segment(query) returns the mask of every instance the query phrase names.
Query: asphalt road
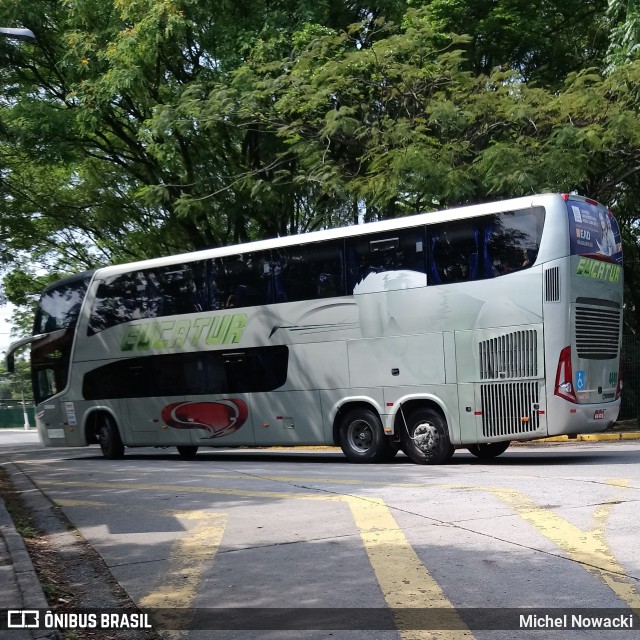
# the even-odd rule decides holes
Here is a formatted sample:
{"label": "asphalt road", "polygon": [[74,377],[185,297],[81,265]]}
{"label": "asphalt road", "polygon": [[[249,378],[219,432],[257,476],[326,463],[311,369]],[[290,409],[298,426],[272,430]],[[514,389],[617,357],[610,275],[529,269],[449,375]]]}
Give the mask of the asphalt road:
{"label": "asphalt road", "polygon": [[[563,638],[568,628],[581,629],[575,637],[594,639],[612,634],[618,640],[636,637],[640,621],[640,540],[637,515],[640,498],[640,441],[528,445],[513,447],[490,464],[459,450],[450,464],[434,467],[416,466],[400,455],[390,464],[361,466],[347,463],[340,453],[283,451],[199,453],[194,461],[181,460],[172,450],[139,449],[119,461],[104,461],[98,449],[40,449],[30,433],[7,444],[0,433],[2,455],[54,501],[105,561],[114,577],[141,608],[192,611],[166,636],[186,638],[335,638],[452,639]],[[606,622],[635,625],[630,631],[584,628]],[[526,608],[524,620],[515,608]],[[638,610],[631,620],[629,607]]]}

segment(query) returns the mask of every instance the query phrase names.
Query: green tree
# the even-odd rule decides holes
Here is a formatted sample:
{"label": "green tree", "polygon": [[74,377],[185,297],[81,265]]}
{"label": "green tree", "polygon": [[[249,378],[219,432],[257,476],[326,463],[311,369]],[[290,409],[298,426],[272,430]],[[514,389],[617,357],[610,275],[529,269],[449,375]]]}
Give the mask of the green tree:
{"label": "green tree", "polygon": [[15,363],[15,369],[13,374],[7,374],[3,367],[0,367],[0,400],[12,400],[20,402],[24,399],[25,403],[29,405],[33,403],[33,397],[30,378],[30,365],[28,359],[22,358],[16,358]]}
{"label": "green tree", "polygon": [[17,0],[6,0],[0,8],[0,22],[28,26],[37,35],[37,47],[0,41],[0,75],[3,91],[0,103],[0,198],[3,208],[0,249],[4,262],[25,271],[26,263],[38,263],[52,275],[80,270],[110,261],[122,261],[302,230],[314,225],[319,211],[331,218],[341,202],[290,181],[294,168],[280,156],[282,143],[271,134],[219,118],[203,123],[191,110],[194,100],[207,98],[212,89],[230,81],[231,74],[256,49],[267,49],[281,56],[289,50],[293,31],[307,23],[321,23],[341,28],[365,16],[370,20],[379,14],[402,16],[404,3],[385,0],[370,3],[296,0],[231,2],[183,0],[104,1],[86,0],[36,0],[27,7]]}
{"label": "green tree", "polygon": [[502,0],[494,2],[479,2],[472,0],[434,0],[416,4],[427,4],[434,18],[444,29],[472,37],[467,49],[469,65],[475,75],[490,75],[497,69],[516,71],[521,79],[541,86],[554,87],[562,83],[568,74],[586,67],[600,66],[608,44],[607,0],[546,0],[536,3],[520,0]]}
{"label": "green tree", "polygon": [[[629,256],[637,256],[637,210],[640,166],[639,95],[633,4],[593,0],[545,1],[536,5],[516,0],[477,3],[466,0],[343,2],[336,0],[247,0],[239,3],[187,0],[36,0],[27,7],[17,0],[5,0],[0,7],[0,22],[32,28],[39,46],[0,42],[0,203],[0,257],[13,269],[5,283],[9,298],[26,305],[45,279],[102,264],[406,214],[456,204],[544,191],[577,191],[612,204],[621,223]],[[629,276],[634,309],[636,285]]]}
{"label": "green tree", "polygon": [[640,59],[640,2],[636,0],[608,0],[608,15],[612,22],[612,26],[606,60],[610,71],[619,66],[628,62]]}

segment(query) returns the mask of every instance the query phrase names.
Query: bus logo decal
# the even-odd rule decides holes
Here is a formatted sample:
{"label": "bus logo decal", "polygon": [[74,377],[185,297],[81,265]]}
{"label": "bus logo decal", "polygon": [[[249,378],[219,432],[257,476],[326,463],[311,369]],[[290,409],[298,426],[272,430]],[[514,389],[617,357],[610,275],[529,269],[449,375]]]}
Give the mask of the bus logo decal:
{"label": "bus logo decal", "polygon": [[215,346],[226,344],[239,344],[247,323],[247,315],[243,313],[236,314],[199,316],[191,319],[183,318],[179,319],[130,324],[120,346],[121,351],[141,351],[183,348],[185,345],[194,347]]}
{"label": "bus logo decal", "polygon": [[615,283],[619,282],[622,273],[622,269],[619,265],[585,257],[581,257],[577,267],[576,274],[582,276]]}
{"label": "bus logo decal", "polygon": [[162,410],[162,418],[168,426],[179,429],[202,429],[208,431],[210,439],[222,437],[232,434],[244,425],[248,417],[249,411],[245,402],[235,398],[231,398],[215,402],[182,402],[166,405]]}

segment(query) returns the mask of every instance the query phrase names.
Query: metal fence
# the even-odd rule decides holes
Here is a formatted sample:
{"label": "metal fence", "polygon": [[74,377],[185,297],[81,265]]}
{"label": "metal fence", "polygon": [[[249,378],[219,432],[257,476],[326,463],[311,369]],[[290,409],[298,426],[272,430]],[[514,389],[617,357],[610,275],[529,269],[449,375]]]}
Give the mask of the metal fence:
{"label": "metal fence", "polygon": [[[5,428],[23,428],[25,424],[25,419],[23,406],[20,402],[0,401],[0,429]],[[28,424],[31,428],[35,427],[35,409],[31,406],[26,406]]]}
{"label": "metal fence", "polygon": [[621,409],[618,420],[638,420],[640,417],[640,337],[632,335],[624,335],[622,343],[622,379],[623,385]]}

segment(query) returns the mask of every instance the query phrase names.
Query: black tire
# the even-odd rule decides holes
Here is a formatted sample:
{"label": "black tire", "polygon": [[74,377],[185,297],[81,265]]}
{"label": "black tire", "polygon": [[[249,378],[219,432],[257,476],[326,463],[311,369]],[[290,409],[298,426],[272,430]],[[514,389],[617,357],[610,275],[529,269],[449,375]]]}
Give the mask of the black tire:
{"label": "black tire", "polygon": [[344,454],[350,462],[361,463],[376,463],[389,459],[391,446],[389,438],[384,435],[383,428],[380,418],[374,411],[367,409],[356,409],[347,413],[341,421],[339,435],[340,445]]}
{"label": "black tire", "polygon": [[510,441],[500,441],[502,442],[487,443],[471,445],[467,447],[470,453],[481,459],[491,459],[499,456],[506,451],[510,444]]}
{"label": "black tire", "polygon": [[387,462],[392,460],[396,456],[400,449],[400,443],[389,439],[388,446],[387,450],[382,460],[383,462]]}
{"label": "black tire", "polygon": [[96,432],[96,435],[104,458],[109,459],[121,459],[124,455],[124,447],[117,426],[113,417],[107,414],[103,414],[100,418]]}
{"label": "black tire", "polygon": [[180,445],[176,448],[181,458],[187,459],[191,459],[195,457],[198,450],[198,446],[194,445]]}
{"label": "black tire", "polygon": [[415,464],[441,464],[450,460],[455,451],[455,447],[451,444],[446,421],[444,417],[439,411],[429,408],[422,408],[412,412],[407,419],[405,427],[404,421],[401,428],[401,442],[403,451]]}

